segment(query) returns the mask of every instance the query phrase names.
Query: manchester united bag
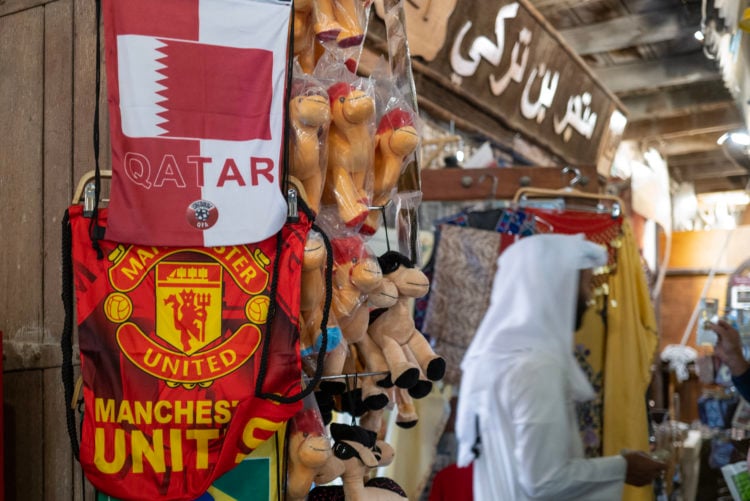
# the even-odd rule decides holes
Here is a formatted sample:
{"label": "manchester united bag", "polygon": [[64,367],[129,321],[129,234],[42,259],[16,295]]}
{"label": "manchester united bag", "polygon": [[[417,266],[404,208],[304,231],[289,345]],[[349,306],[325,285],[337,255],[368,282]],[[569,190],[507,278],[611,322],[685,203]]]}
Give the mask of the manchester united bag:
{"label": "manchester united bag", "polygon": [[[83,386],[84,414],[80,444],[80,461],[87,477],[96,488],[117,498],[151,500],[195,499],[206,491],[214,479],[231,469],[299,410],[300,385],[301,373],[298,337],[298,323],[301,258],[311,221],[301,212],[298,222],[286,223],[278,234],[256,244],[216,247],[169,247],[128,245],[98,239],[102,258],[98,258],[89,233],[90,219],[83,216],[81,206],[72,206],[67,213],[63,245],[72,249],[68,272],[74,282]],[[70,361],[71,301],[67,301],[64,359]],[[99,210],[99,224],[107,224],[107,209]],[[72,369],[63,374],[70,388]],[[69,419],[69,425],[75,437],[75,423]]]}

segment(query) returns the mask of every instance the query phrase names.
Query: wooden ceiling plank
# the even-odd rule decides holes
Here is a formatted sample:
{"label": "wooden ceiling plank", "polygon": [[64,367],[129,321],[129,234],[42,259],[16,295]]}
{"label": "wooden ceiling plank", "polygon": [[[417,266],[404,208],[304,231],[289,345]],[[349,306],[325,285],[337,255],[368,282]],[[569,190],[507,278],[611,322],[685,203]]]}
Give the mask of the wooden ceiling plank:
{"label": "wooden ceiling plank", "polygon": [[579,55],[585,55],[622,49],[639,45],[663,42],[694,33],[699,26],[700,18],[693,19],[675,9],[665,9],[642,14],[627,15],[604,22],[577,27],[560,31],[563,37]]}
{"label": "wooden ceiling plank", "polygon": [[628,116],[631,121],[637,121],[651,117],[665,117],[694,112],[714,107],[725,106],[733,100],[721,81],[698,82],[691,85],[643,94],[627,96],[620,98],[628,111]]}
{"label": "wooden ceiling plank", "polygon": [[616,93],[626,93],[640,90],[675,86],[713,80],[719,80],[721,76],[715,67],[715,63],[707,59],[700,51],[692,54],[643,62],[596,69],[595,73],[608,89]]}
{"label": "wooden ceiling plank", "polygon": [[697,180],[694,182],[694,186],[696,194],[725,191],[739,190],[744,189],[748,179],[748,176],[743,176],[733,177],[732,179],[725,177],[719,178],[715,177],[708,179]]}
{"label": "wooden ceiling plank", "polygon": [[689,154],[675,155],[667,157],[667,160],[670,166],[687,166],[699,164],[712,163],[729,163],[729,161],[721,148],[716,144],[714,149],[702,152],[698,152]]}
{"label": "wooden ceiling plank", "polygon": [[735,176],[748,175],[748,171],[740,167],[735,166],[731,164],[724,165],[720,164],[704,164],[691,167],[684,167],[680,169],[683,181],[694,181]]}
{"label": "wooden ceiling plank", "polygon": [[669,157],[696,153],[713,150],[719,147],[716,142],[723,133],[733,130],[733,127],[702,133],[699,132],[673,137],[667,140],[660,138],[653,140],[653,143],[649,143],[648,146],[652,146],[658,150],[663,157]]}
{"label": "wooden ceiling plank", "polygon": [[635,121],[629,122],[624,132],[623,140],[633,139],[640,140],[651,138],[666,138],[683,136],[689,134],[705,133],[744,127],[744,123],[736,107],[733,103],[726,107],[705,112],[698,115],[692,114],[684,116],[671,117],[662,119]]}

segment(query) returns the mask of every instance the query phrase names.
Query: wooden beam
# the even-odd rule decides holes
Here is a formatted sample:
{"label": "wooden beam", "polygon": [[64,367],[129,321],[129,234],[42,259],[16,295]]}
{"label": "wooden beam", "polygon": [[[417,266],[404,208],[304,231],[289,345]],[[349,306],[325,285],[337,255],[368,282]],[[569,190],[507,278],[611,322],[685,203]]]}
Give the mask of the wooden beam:
{"label": "wooden beam", "polygon": [[687,181],[691,182],[716,179],[732,177],[733,176],[744,176],[748,175],[748,171],[727,161],[725,164],[699,164],[692,166],[685,166],[678,169],[681,181]]}
{"label": "wooden beam", "polygon": [[656,139],[653,144],[648,144],[648,146],[653,146],[660,152],[663,157],[668,157],[712,150],[718,148],[717,140],[723,133],[731,131],[734,127],[703,133],[698,133],[675,137],[668,139]]}
{"label": "wooden beam", "polygon": [[729,163],[729,161],[721,147],[716,145],[713,150],[688,154],[667,156],[666,159],[670,167],[676,167],[691,166],[710,163]]}
{"label": "wooden beam", "polygon": [[540,11],[552,11],[554,12],[562,10],[570,9],[574,7],[579,8],[591,3],[599,3],[599,0],[531,0],[530,3]]}
{"label": "wooden beam", "polygon": [[714,177],[706,179],[697,180],[694,182],[694,186],[696,194],[713,192],[726,191],[740,190],[744,189],[748,181],[748,175],[743,176],[722,177],[718,178]]}
{"label": "wooden beam", "polygon": [[737,163],[728,158],[721,149],[715,151],[692,155],[684,155],[673,157],[668,157],[667,162],[670,171],[677,180],[695,182],[693,181],[736,176],[741,176],[749,174],[748,170]]}
{"label": "wooden beam", "polygon": [[744,123],[738,109],[733,103],[724,107],[697,115],[692,114],[684,116],[672,117],[663,119],[643,120],[628,123],[623,136],[623,140],[633,139],[638,140],[663,137],[665,138],[682,136],[690,134],[701,133],[744,127]]}
{"label": "wooden beam", "polygon": [[613,93],[628,93],[645,89],[683,85],[702,81],[719,80],[721,76],[716,67],[714,62],[708,59],[701,52],[691,53],[691,54],[637,63],[620,65],[597,69],[595,71],[599,78]]}
{"label": "wooden beam", "polygon": [[603,22],[563,30],[559,31],[563,37],[579,55],[585,55],[618,50],[644,44],[658,43],[693,34],[699,28],[700,16],[689,16],[680,9],[671,8],[620,17]]}
{"label": "wooden beam", "polygon": [[[548,167],[504,167],[502,168],[467,169],[454,168],[428,169],[421,170],[423,201],[452,201],[498,199],[509,200],[514,196],[517,190],[523,186],[531,186],[539,188],[558,189],[566,187],[572,176],[563,175],[561,169]],[[598,180],[595,166],[583,166],[578,169],[590,181],[584,186],[577,186],[581,191],[594,192],[598,191]],[[492,187],[496,188],[493,194]]]}
{"label": "wooden beam", "polygon": [[637,121],[649,118],[659,118],[702,111],[726,105],[733,99],[721,80],[693,83],[686,86],[647,93],[622,97],[622,102],[628,110],[628,117],[630,121]]}

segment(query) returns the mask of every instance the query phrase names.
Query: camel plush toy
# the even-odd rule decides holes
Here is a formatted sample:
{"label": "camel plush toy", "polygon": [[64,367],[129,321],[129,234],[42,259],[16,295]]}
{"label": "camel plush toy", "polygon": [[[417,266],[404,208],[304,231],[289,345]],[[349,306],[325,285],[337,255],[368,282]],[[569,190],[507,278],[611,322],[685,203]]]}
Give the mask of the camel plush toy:
{"label": "camel plush toy", "polygon": [[344,82],[340,82],[329,87],[328,91],[330,102],[332,120],[328,140],[328,158],[323,203],[337,205],[340,219],[349,227],[359,227],[367,216],[370,199],[367,183],[372,171],[373,153],[373,134],[375,107],[375,101],[369,94]]}
{"label": "camel plush toy", "polygon": [[382,350],[391,373],[391,377],[395,385],[401,388],[411,388],[419,381],[420,371],[431,381],[441,380],[445,372],[445,360],[434,352],[425,338],[415,327],[409,306],[409,299],[425,296],[429,289],[429,280],[406,256],[394,251],[390,251],[378,258],[384,279],[393,282],[399,293],[397,303],[386,310],[371,322],[368,331],[371,338]]}
{"label": "camel plush toy", "polygon": [[344,472],[341,476],[343,481],[343,486],[331,486],[317,487],[311,491],[307,501],[329,501],[333,499],[351,501],[403,501],[408,498],[402,488],[391,479],[383,478],[371,479],[365,483],[364,478],[369,471],[379,466],[386,466],[391,463],[394,457],[393,448],[384,441],[378,440],[375,433],[358,426],[351,426],[333,422],[330,429],[334,440],[333,452],[334,456],[329,462],[340,461],[344,466]]}
{"label": "camel plush toy", "polygon": [[[300,347],[303,363],[309,372],[314,372],[317,355],[322,341],[321,328],[324,311],[325,280],[324,273],[327,253],[322,236],[312,229],[308,234],[303,257],[301,280],[300,307]],[[346,343],[343,339],[340,328],[333,312],[329,311],[326,330],[327,334],[327,352],[323,372],[324,376],[341,374],[348,351]]]}
{"label": "camel plush toy", "polygon": [[[360,358],[365,364],[367,372],[380,372],[388,370],[388,366],[381,351],[368,335],[369,313],[367,301],[381,308],[387,308],[396,304],[397,291],[394,285],[387,289],[388,293],[382,293],[382,275],[377,260],[367,250],[361,237],[357,234],[331,239],[334,252],[334,282],[332,308],[333,313],[338,320],[345,340],[351,346],[355,346]],[[368,407],[376,407],[383,402],[382,392],[376,385],[366,384],[362,396]],[[357,366],[354,361],[351,366]]]}
{"label": "camel plush toy", "polygon": [[288,439],[288,454],[287,485],[285,497],[285,501],[301,501],[305,500],[315,478],[333,455],[329,439],[325,436],[323,424],[318,413],[315,408],[307,408],[296,414],[290,423],[290,433]]}
{"label": "camel plush toy", "polygon": [[321,41],[328,41],[335,40],[340,48],[352,47],[360,44],[365,36],[360,19],[364,17],[363,0],[314,0],[314,32]]}
{"label": "camel plush toy", "polygon": [[294,53],[304,73],[309,74],[313,72],[315,65],[315,34],[313,30],[313,0],[295,0],[294,5],[294,36],[293,40],[294,48]]}
{"label": "camel plush toy", "polygon": [[[388,112],[381,118],[376,134],[375,144],[373,202],[373,206],[383,206],[388,203],[397,184],[399,177],[403,170],[405,158],[414,152],[419,142],[419,137],[414,124],[414,117],[412,112],[403,108],[395,108]],[[360,231],[364,234],[373,235],[379,226],[380,218],[380,211],[371,211],[368,216]]]}
{"label": "camel plush toy", "polygon": [[327,135],[330,122],[330,106],[328,98],[323,88],[312,85],[308,85],[289,101],[289,114],[292,132],[290,145],[292,152],[290,173],[302,183],[305,194],[305,202],[314,212],[318,212],[323,188],[326,169]]}

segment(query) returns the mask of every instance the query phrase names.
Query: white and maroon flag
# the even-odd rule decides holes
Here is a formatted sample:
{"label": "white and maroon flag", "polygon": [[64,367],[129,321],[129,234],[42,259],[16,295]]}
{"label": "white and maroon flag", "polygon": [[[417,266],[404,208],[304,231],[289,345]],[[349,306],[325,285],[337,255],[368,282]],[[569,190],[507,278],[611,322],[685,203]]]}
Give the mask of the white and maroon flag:
{"label": "white and maroon flag", "polygon": [[113,173],[107,238],[114,241],[146,245],[197,246],[218,246],[260,242],[278,231],[286,219],[286,205],[280,186],[284,116],[284,96],[291,1],[274,0],[104,0],[104,13]]}

